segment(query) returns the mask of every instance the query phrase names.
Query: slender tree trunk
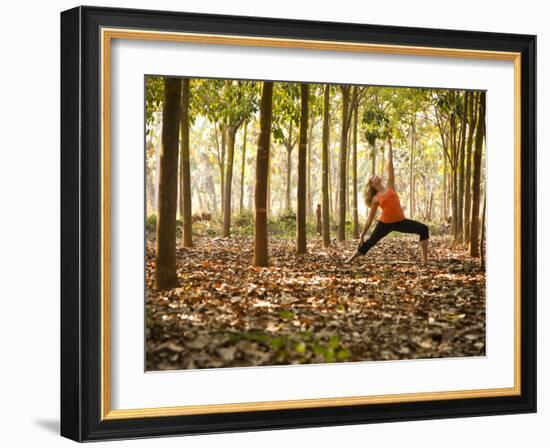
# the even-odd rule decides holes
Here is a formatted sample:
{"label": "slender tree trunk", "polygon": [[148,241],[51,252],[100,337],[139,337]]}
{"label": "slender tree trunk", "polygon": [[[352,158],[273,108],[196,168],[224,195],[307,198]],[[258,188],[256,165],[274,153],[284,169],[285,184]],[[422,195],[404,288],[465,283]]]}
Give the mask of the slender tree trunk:
{"label": "slender tree trunk", "polygon": [[323,124],[322,139],[322,226],[323,242],[325,247],[330,246],[330,222],[329,199],[329,149],[330,127],[330,118],[329,114],[330,102],[330,86],[326,84],[324,92]]}
{"label": "slender tree trunk", "polygon": [[322,236],[323,227],[322,224],[322,213],[321,204],[318,204],[316,210],[316,233],[320,236]]}
{"label": "slender tree trunk", "polygon": [[192,201],[191,184],[189,144],[189,113],[190,91],[190,80],[186,77],[182,82],[181,113],[181,153],[180,164],[181,186],[181,196],[180,201],[182,205],[182,218],[183,224],[182,247],[193,247],[192,234]]}
{"label": "slender tree trunk", "polygon": [[309,112],[308,108],[309,94],[309,86],[306,82],[300,85],[301,91],[301,107],[298,154],[298,165],[297,200],[296,252],[298,254],[304,254],[307,252],[306,231],[306,182],[307,144],[308,122]]}
{"label": "slender tree trunk", "polygon": [[247,136],[247,132],[248,122],[245,122],[244,126],[243,139],[242,153],[241,166],[241,172],[240,191],[239,212],[242,216],[244,209],[244,180],[245,176],[246,154]]}
{"label": "slender tree trunk", "polygon": [[327,164],[328,174],[328,182],[329,202],[329,206],[330,214],[334,216],[334,202],[332,192],[332,171],[331,173],[332,166],[332,162],[330,158],[330,143],[329,141],[328,154],[328,160]]}
{"label": "slender tree trunk", "polygon": [[159,198],[159,184],[160,162],[160,155],[161,151],[160,149],[160,145],[157,144],[155,147],[155,173],[154,188],[155,186],[154,193],[154,203],[153,207],[154,211],[158,218]]}
{"label": "slender tree trunk", "polygon": [[212,174],[210,170],[208,170],[207,180],[207,184],[210,191],[211,200],[212,206],[212,212],[217,212],[218,210],[217,198],[215,186],[214,181]]}
{"label": "slender tree trunk", "polygon": [[176,223],[177,201],[177,178],[179,131],[180,122],[182,82],[180,78],[164,78],[164,96],[162,116],[162,145],[159,168],[159,201],[157,222],[156,247],[156,261],[155,282],[157,289],[167,289],[177,286],[178,282],[176,268]]}
{"label": "slender tree trunk", "polygon": [[227,130],[225,125],[220,125],[221,137],[221,153],[219,162],[220,176],[220,189],[221,209],[223,214],[224,207],[224,203],[225,197],[224,198],[225,174],[225,170],[226,148],[226,144]]}
{"label": "slender tree trunk", "polygon": [[309,129],[307,143],[307,195],[307,215],[311,217],[313,216],[313,203],[312,186],[311,179],[312,157],[312,150],[313,128],[313,119],[310,120]]}
{"label": "slender tree trunk", "polygon": [[180,151],[178,161],[178,189],[177,196],[178,194],[177,205],[177,211],[182,219],[184,214],[183,205],[183,185],[182,168],[183,160],[181,152],[182,152],[181,147],[182,146],[181,141],[181,133],[182,135],[181,122],[180,125]]}
{"label": "slender tree trunk", "polygon": [[413,115],[412,123],[411,128],[411,147],[410,160],[410,164],[409,195],[409,210],[410,218],[414,219],[415,212],[414,207],[414,181],[413,183],[414,175],[414,162],[416,139],[416,115]]}
{"label": "slender tree trunk", "polygon": [[383,141],[382,146],[380,166],[380,178],[383,179],[384,179],[385,169],[385,144]]}
{"label": "slender tree trunk", "polygon": [[443,157],[444,161],[443,172],[443,188],[442,209],[442,220],[446,225],[447,215],[447,162],[447,158],[444,149]]}
{"label": "slender tree trunk", "polygon": [[484,267],[485,265],[485,252],[486,254],[485,245],[486,223],[485,224],[486,214],[486,193],[485,191],[484,199],[482,215],[481,230],[480,246],[480,250],[481,266]]}
{"label": "slender tree trunk", "polygon": [[465,154],[466,132],[466,128],[468,108],[468,104],[469,92],[464,92],[463,111],[461,122],[458,169],[459,167],[459,180],[458,178],[459,186],[458,199],[457,228],[458,241],[463,242],[464,226],[463,220],[464,206],[465,174]]}
{"label": "slender tree trunk", "polygon": [[485,92],[479,92],[479,110],[476,131],[475,146],[473,158],[472,200],[470,235],[470,255],[473,257],[479,257],[479,219],[481,168],[482,151],[485,129]]}
{"label": "slender tree trunk", "polygon": [[230,237],[231,215],[232,191],[233,163],[234,165],[234,150],[237,128],[229,128],[227,132],[227,153],[226,168],[224,192],[223,234],[221,235],[224,237]]}
{"label": "slender tree trunk", "polygon": [[263,82],[260,107],[260,134],[258,140],[258,145],[256,163],[255,211],[254,238],[254,253],[253,266],[268,266],[268,245],[267,222],[267,183],[269,167],[270,149],[270,142],[272,115],[273,82]]}
{"label": "slender tree trunk", "polygon": [[458,236],[458,222],[457,218],[458,208],[458,177],[457,168],[452,169],[452,227],[454,240],[456,243]]}
{"label": "slender tree trunk", "polygon": [[[345,196],[345,204],[346,216],[351,209],[350,204],[350,181],[352,180],[352,176],[350,176],[351,158],[353,150],[349,150],[350,146],[349,136],[352,132],[348,131],[348,141],[346,144],[347,151],[346,170]],[[354,112],[350,111],[350,115]]]}
{"label": "slender tree trunk", "polygon": [[[332,201],[332,212],[335,216],[338,221],[340,215],[338,214],[339,208],[339,179],[340,181],[339,175],[339,171],[338,169],[339,163],[335,163],[332,165],[333,169],[331,173],[331,189],[332,187],[332,179],[336,178],[336,183],[333,194]],[[336,153],[336,162],[339,162],[338,155]]]}
{"label": "slender tree trunk", "polygon": [[347,139],[349,127],[348,124],[349,117],[348,119],[350,100],[350,86],[341,86],[342,96],[342,119],[340,145],[339,158],[339,178],[338,213],[338,241],[345,241],[346,204],[347,165]]}
{"label": "slender tree trunk", "polygon": [[271,152],[270,152],[268,160],[268,164],[267,187],[267,212],[270,216],[271,212]]}
{"label": "slender tree trunk", "polygon": [[291,180],[292,160],[291,156],[293,148],[292,137],[292,122],[289,128],[289,133],[288,144],[286,144],[287,156],[287,168],[286,189],[285,204],[285,208],[287,212],[291,210]]}
{"label": "slender tree trunk", "polygon": [[458,220],[457,216],[458,210],[458,168],[458,149],[456,139],[456,119],[454,114],[451,114],[450,123],[450,138],[449,136],[451,155],[450,165],[451,173],[451,195],[452,217],[452,224],[451,226],[454,242],[457,242],[458,232]]}
{"label": "slender tree trunk", "polygon": [[431,222],[432,218],[433,197],[433,190],[430,190],[429,203],[427,215],[427,218],[428,222]]}
{"label": "slender tree trunk", "polygon": [[154,213],[155,207],[154,200],[155,190],[153,174],[151,170],[147,164],[146,184],[147,192],[147,205],[146,216],[149,216]]}
{"label": "slender tree trunk", "polygon": [[356,105],[354,109],[353,131],[353,143],[352,166],[352,216],[352,234],[354,239],[360,238],[359,237],[358,204],[357,172],[357,145],[358,123],[358,105]]}
{"label": "slender tree trunk", "polygon": [[377,170],[377,157],[376,150],[377,152],[376,142],[372,145],[371,160],[371,175],[375,175]]}
{"label": "slender tree trunk", "polygon": [[474,108],[474,93],[469,94],[469,112],[468,137],[465,152],[466,159],[465,186],[464,213],[464,236],[463,241],[465,244],[469,244],[470,234],[470,227],[471,195],[472,186],[471,185],[471,165],[472,155],[473,139],[477,113],[477,108]]}

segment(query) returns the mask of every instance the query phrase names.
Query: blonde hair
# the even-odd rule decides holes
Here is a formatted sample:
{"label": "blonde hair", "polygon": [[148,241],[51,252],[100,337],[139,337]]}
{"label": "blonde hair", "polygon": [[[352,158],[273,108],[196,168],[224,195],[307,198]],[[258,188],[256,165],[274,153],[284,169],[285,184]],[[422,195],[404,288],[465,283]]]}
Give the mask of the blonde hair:
{"label": "blonde hair", "polygon": [[371,183],[371,182],[370,178],[365,185],[364,198],[367,207],[371,207],[372,203],[372,201],[377,192],[377,191]]}

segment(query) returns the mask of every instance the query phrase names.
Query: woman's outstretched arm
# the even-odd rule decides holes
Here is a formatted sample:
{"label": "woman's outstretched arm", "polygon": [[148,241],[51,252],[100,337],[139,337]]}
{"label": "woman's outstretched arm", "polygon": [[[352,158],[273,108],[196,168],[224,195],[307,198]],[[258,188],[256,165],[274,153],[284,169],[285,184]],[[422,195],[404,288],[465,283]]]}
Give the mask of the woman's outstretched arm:
{"label": "woman's outstretched arm", "polygon": [[377,212],[378,204],[374,199],[370,208],[369,214],[366,221],[363,229],[361,233],[360,238],[361,243],[362,243],[375,217]]}
{"label": "woman's outstretched arm", "polygon": [[395,190],[394,165],[393,167],[393,154],[392,145],[391,134],[389,134],[387,139],[389,147],[388,156],[388,163],[387,167],[388,175],[388,186],[393,189]]}

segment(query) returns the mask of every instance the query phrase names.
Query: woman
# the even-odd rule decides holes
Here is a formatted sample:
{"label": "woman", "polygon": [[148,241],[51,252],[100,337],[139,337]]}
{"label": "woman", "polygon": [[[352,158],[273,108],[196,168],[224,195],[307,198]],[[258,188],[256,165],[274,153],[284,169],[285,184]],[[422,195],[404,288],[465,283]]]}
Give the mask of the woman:
{"label": "woman", "polygon": [[[360,237],[360,242],[355,252],[347,261],[350,262],[361,255],[365,254],[377,243],[390,232],[394,231],[419,235],[423,263],[427,263],[428,249],[429,229],[425,224],[405,218],[399,199],[398,195],[395,189],[392,145],[390,136],[388,139],[389,146],[388,165],[388,181],[386,187],[382,183],[380,177],[375,175],[371,177],[367,183],[365,191],[365,199],[367,207],[371,208],[366,222]],[[373,231],[369,238],[365,241],[364,239],[376,215],[379,206],[382,210],[382,214]]]}

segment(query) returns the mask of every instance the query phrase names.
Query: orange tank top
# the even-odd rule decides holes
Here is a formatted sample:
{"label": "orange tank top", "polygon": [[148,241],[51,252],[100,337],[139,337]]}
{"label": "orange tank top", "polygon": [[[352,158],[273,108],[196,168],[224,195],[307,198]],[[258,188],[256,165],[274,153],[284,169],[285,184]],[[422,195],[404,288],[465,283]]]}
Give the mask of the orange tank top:
{"label": "orange tank top", "polygon": [[380,221],[384,223],[392,223],[404,220],[405,219],[398,195],[394,189],[388,187],[386,192],[377,195],[378,202],[382,210]]}

